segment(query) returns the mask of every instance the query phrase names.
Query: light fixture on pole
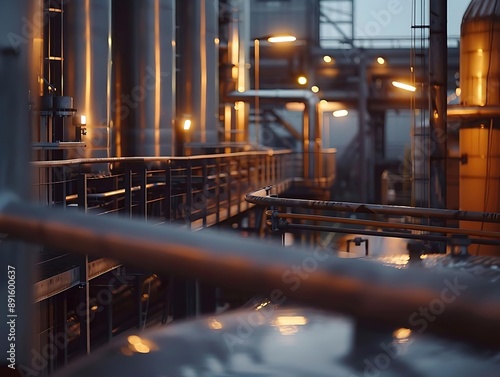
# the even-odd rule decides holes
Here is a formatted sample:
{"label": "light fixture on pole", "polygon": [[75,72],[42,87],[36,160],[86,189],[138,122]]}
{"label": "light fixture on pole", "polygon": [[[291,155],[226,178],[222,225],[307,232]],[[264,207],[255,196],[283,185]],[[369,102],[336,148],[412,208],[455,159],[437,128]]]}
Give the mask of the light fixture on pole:
{"label": "light fixture on pole", "polygon": [[260,40],[266,40],[270,43],[288,43],[296,41],[296,37],[292,35],[282,35],[280,36],[272,36],[256,38],[254,40],[254,78],[255,100],[255,124],[256,140],[257,146],[259,143],[259,138],[260,104],[259,98],[260,80]]}
{"label": "light fixture on pole", "polygon": [[408,91],[414,92],[416,91],[416,87],[412,85],[404,83],[397,81],[392,81],[392,85],[395,87]]}

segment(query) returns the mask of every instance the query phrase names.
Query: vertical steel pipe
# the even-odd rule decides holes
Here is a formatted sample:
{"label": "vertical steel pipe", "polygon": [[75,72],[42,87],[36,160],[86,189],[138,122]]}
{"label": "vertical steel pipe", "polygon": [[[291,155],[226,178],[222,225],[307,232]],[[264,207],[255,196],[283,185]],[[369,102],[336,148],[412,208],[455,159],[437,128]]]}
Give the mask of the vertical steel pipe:
{"label": "vertical steel pipe", "polygon": [[[43,12],[39,1],[20,0],[4,2],[0,5],[0,118],[2,123],[0,127],[0,211],[12,195],[22,200],[28,200],[30,196],[31,184],[28,162],[30,155],[30,136],[32,125],[30,121],[30,109],[37,108],[38,91],[36,66],[40,67],[40,56],[35,55],[41,40],[41,27],[43,23]],[[1,318],[0,333],[0,369],[8,364],[29,366],[32,360],[33,332],[33,315],[32,292],[34,280],[34,270],[35,258],[31,247],[8,238],[0,237],[0,314]]]}
{"label": "vertical steel pipe", "polygon": [[[192,121],[192,125],[188,135],[180,134],[184,141],[211,143],[218,141],[218,30],[218,0],[195,0],[189,1],[177,0],[178,10],[177,14],[178,30],[177,46],[179,55],[178,66],[178,122],[184,117],[189,117]],[[186,132],[180,127],[176,127],[177,132]]]}
{"label": "vertical steel pipe", "polygon": [[[64,12],[65,32],[64,39],[65,45],[64,76],[65,93],[74,98],[74,105],[77,110],[77,116],[85,115],[87,120],[86,135],[80,136],[87,146],[69,152],[68,158],[103,158],[110,157],[111,95],[111,49],[112,45],[111,32],[111,0],[68,1]],[[78,139],[78,135],[74,135],[74,139]]]}
{"label": "vertical steel pipe", "polygon": [[446,208],[447,153],[447,73],[448,69],[447,62],[447,2],[440,0],[430,0],[430,25],[429,56],[429,104],[430,112],[429,116],[431,149],[430,154],[430,204],[432,208]]}
{"label": "vertical steel pipe", "polygon": [[119,157],[132,156],[152,156],[171,155],[173,148],[173,123],[175,113],[175,0],[120,0],[112,3],[112,38],[113,80],[111,114],[114,130],[114,154]]}

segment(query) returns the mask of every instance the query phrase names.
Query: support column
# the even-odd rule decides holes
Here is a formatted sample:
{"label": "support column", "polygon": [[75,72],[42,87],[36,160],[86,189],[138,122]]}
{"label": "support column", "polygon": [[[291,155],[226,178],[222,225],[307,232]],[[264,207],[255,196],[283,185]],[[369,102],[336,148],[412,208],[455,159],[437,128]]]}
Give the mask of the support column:
{"label": "support column", "polygon": [[359,115],[358,146],[358,167],[359,197],[359,201],[366,202],[368,197],[367,184],[368,186],[366,163],[366,136],[367,114],[367,107],[368,87],[366,71],[366,63],[364,54],[361,50],[358,55],[359,62],[358,65],[358,72],[359,82],[358,86],[359,94],[359,102],[358,111]]}
{"label": "support column", "polygon": [[[35,56],[34,40],[40,41],[41,33],[36,26],[42,24],[41,15],[41,3],[36,1],[20,0],[2,3],[0,15],[0,80],[2,87],[0,94],[0,118],[2,123],[0,129],[0,212],[6,198],[12,195],[23,201],[29,200],[31,189],[31,170],[28,164],[30,156],[30,131],[33,127],[30,120],[30,109],[35,107],[38,98],[37,77],[41,71],[35,71],[36,62],[39,68],[40,56]],[[34,316],[33,293],[35,257],[33,247],[11,239],[2,237],[0,241],[0,300],[2,304],[0,308],[1,323],[0,328],[0,375],[6,375],[10,370],[7,365],[30,367],[32,357],[34,332]],[[15,340],[8,338],[12,333],[12,328],[15,332]]]}
{"label": "support column", "polygon": [[[446,208],[447,174],[447,65],[447,2],[440,0],[430,0],[430,26],[429,57],[429,88],[430,112],[429,116],[430,134],[430,204],[431,208]],[[431,219],[431,225],[440,226],[446,226],[446,221],[435,219]],[[446,245],[442,243],[438,245],[439,252],[446,252]]]}
{"label": "support column", "polygon": [[[429,85],[430,112],[429,117],[431,146],[430,165],[430,204],[432,208],[446,208],[446,183],[447,161],[447,43],[447,2],[440,0],[430,0],[430,15],[429,76],[430,80]],[[434,225],[441,225],[437,221]]]}

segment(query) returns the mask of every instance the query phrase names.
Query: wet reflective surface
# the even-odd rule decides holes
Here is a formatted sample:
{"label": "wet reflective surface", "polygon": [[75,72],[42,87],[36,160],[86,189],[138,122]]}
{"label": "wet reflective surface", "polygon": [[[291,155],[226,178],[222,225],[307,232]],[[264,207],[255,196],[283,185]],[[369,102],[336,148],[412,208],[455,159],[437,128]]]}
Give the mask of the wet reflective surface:
{"label": "wet reflective surface", "polygon": [[500,352],[481,350],[474,347],[434,337],[424,331],[420,334],[417,329],[399,328],[376,329],[372,323],[357,323],[348,318],[318,311],[303,309],[279,309],[269,303],[256,310],[238,311],[226,314],[154,329],[119,339],[111,345],[97,351],[87,359],[62,372],[57,376],[156,376],[160,377],[229,376],[337,376],[341,377],[418,376],[434,377],[451,376],[467,376],[496,377],[500,375]]}

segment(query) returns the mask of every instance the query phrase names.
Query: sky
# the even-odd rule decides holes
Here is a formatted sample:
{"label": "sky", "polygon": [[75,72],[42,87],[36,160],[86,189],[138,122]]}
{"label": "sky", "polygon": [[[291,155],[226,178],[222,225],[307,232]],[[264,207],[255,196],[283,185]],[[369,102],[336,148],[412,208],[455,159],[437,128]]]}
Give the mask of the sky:
{"label": "sky", "polygon": [[[354,0],[355,14],[356,17],[355,28],[357,34],[373,35],[382,37],[391,36],[411,36],[412,12],[413,4],[421,4],[423,0]],[[464,13],[471,0],[448,0],[448,36],[459,36],[460,32],[460,24]],[[420,12],[416,12],[419,13],[418,21],[420,21]],[[425,14],[429,13],[427,7]]]}
{"label": "sky", "polygon": [[[414,29],[412,34],[412,25],[429,25],[429,0],[354,0],[355,26],[355,36],[358,40],[357,47],[409,47],[411,43],[411,37],[428,37],[428,29]],[[449,45],[457,44],[460,33],[460,26],[463,15],[471,0],[448,0],[448,27]],[[350,13],[349,2],[340,0],[333,1],[323,0],[324,10],[332,20],[337,21],[347,20],[342,13]],[[339,38],[339,34],[332,25],[323,24],[321,28],[322,42],[323,47],[339,47],[331,38]],[[351,35],[348,26],[344,24],[344,34]],[[370,38],[371,42],[363,41]],[[374,39],[379,41],[373,43]]]}

